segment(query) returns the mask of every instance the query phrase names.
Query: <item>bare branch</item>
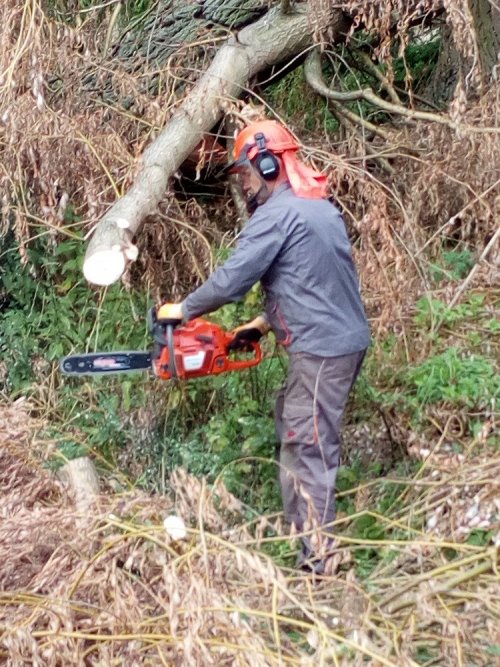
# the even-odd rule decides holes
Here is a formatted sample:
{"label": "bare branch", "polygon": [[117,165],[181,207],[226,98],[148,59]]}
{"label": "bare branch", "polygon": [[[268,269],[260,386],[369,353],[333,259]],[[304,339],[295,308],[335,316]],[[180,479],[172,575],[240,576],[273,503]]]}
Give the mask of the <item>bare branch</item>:
{"label": "bare branch", "polygon": [[[351,132],[355,132],[357,133],[355,125],[360,125],[364,128],[371,130],[367,125],[371,126],[371,124],[343,107],[340,103],[336,103],[332,101],[333,111],[339,122]],[[370,155],[373,160],[377,161],[385,172],[392,176],[394,173],[394,169],[386,159],[380,155],[377,155],[373,147],[368,143],[364,141],[364,150]]]}
{"label": "bare branch", "polygon": [[400,105],[401,101],[395,89],[391,84],[387,77],[383,73],[374,63],[370,57],[363,51],[360,50],[355,52],[359,58],[374,77],[378,79],[389,95],[393,103]]}
{"label": "bare branch", "polygon": [[356,91],[342,92],[333,90],[327,86],[322,77],[320,52],[316,49],[309,54],[306,61],[307,77],[308,82],[315,91],[326,97],[339,103],[360,100],[364,100],[385,111],[403,116],[412,120],[420,120],[443,124],[455,130],[465,131],[475,133],[500,133],[500,128],[490,128],[466,126],[455,122],[445,115],[409,109],[399,104],[395,104],[381,98],[369,88],[360,89]]}
{"label": "bare branch", "polygon": [[[306,59],[304,66],[304,72],[306,80],[312,88],[321,94],[329,98],[335,111],[348,119],[352,123],[360,125],[371,133],[379,135],[386,140],[390,140],[390,135],[382,128],[359,116],[345,107],[341,102],[359,99],[351,97],[352,93],[345,93],[334,91],[327,87],[322,78],[319,51],[313,51]],[[331,95],[326,93],[332,93]]]}

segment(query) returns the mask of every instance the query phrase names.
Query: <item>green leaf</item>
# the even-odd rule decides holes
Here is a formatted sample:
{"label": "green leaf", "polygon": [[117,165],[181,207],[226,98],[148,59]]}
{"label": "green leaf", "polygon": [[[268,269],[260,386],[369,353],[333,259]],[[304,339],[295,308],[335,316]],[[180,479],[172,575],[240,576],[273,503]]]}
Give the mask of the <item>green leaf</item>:
{"label": "green leaf", "polygon": [[494,534],[494,530],[489,530],[475,529],[468,535],[467,543],[472,545],[479,546],[485,546],[489,544]]}

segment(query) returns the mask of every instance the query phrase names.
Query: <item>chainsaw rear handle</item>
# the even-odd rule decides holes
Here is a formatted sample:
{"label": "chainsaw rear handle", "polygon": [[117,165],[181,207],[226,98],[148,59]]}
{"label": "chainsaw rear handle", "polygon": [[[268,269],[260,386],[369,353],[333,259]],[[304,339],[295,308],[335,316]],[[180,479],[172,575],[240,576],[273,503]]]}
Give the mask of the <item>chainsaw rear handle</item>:
{"label": "chainsaw rear handle", "polygon": [[233,350],[250,351],[252,342],[259,342],[263,335],[261,330],[256,327],[247,328],[236,330],[233,334],[232,339],[228,346],[228,350],[233,351]]}
{"label": "chainsaw rear handle", "polygon": [[[258,365],[262,360],[263,356],[261,347],[259,343],[255,341],[250,341],[247,346],[247,349],[251,348],[254,354],[253,358],[247,359],[233,359],[228,356],[226,363],[226,371],[234,371],[243,370]],[[230,348],[230,342],[227,347],[228,352],[238,351],[237,348]],[[233,336],[230,340],[234,340]]]}

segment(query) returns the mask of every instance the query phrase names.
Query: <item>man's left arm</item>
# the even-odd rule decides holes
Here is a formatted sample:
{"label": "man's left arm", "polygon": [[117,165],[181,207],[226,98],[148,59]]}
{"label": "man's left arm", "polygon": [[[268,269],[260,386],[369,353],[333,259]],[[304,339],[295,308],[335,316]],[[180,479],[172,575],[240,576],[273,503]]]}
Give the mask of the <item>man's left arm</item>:
{"label": "man's left arm", "polygon": [[183,317],[189,320],[209,312],[216,310],[224,304],[242,299],[251,288],[266,272],[278,254],[283,244],[283,236],[276,222],[272,222],[264,215],[257,211],[252,217],[241,234],[234,252],[227,261],[213,272],[206,282],[185,298],[181,305]]}

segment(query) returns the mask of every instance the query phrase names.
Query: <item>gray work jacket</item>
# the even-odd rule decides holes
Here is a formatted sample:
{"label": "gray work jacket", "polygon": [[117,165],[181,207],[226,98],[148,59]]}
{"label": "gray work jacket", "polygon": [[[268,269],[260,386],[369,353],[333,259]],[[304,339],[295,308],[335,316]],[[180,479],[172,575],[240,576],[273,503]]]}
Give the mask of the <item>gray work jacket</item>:
{"label": "gray work jacket", "polygon": [[278,341],[287,347],[290,352],[303,352],[328,357],[346,355],[366,349],[370,342],[369,328],[359,292],[357,275],[352,259],[350,243],[341,214],[329,200],[300,198],[295,195],[289,185],[285,184],[278,187],[267,201],[256,210],[242,230],[236,248],[228,260],[213,272],[206,282],[188,296],[182,304],[183,317],[190,319],[215,310],[226,303],[240,300],[259,279],[266,295],[266,315]]}

